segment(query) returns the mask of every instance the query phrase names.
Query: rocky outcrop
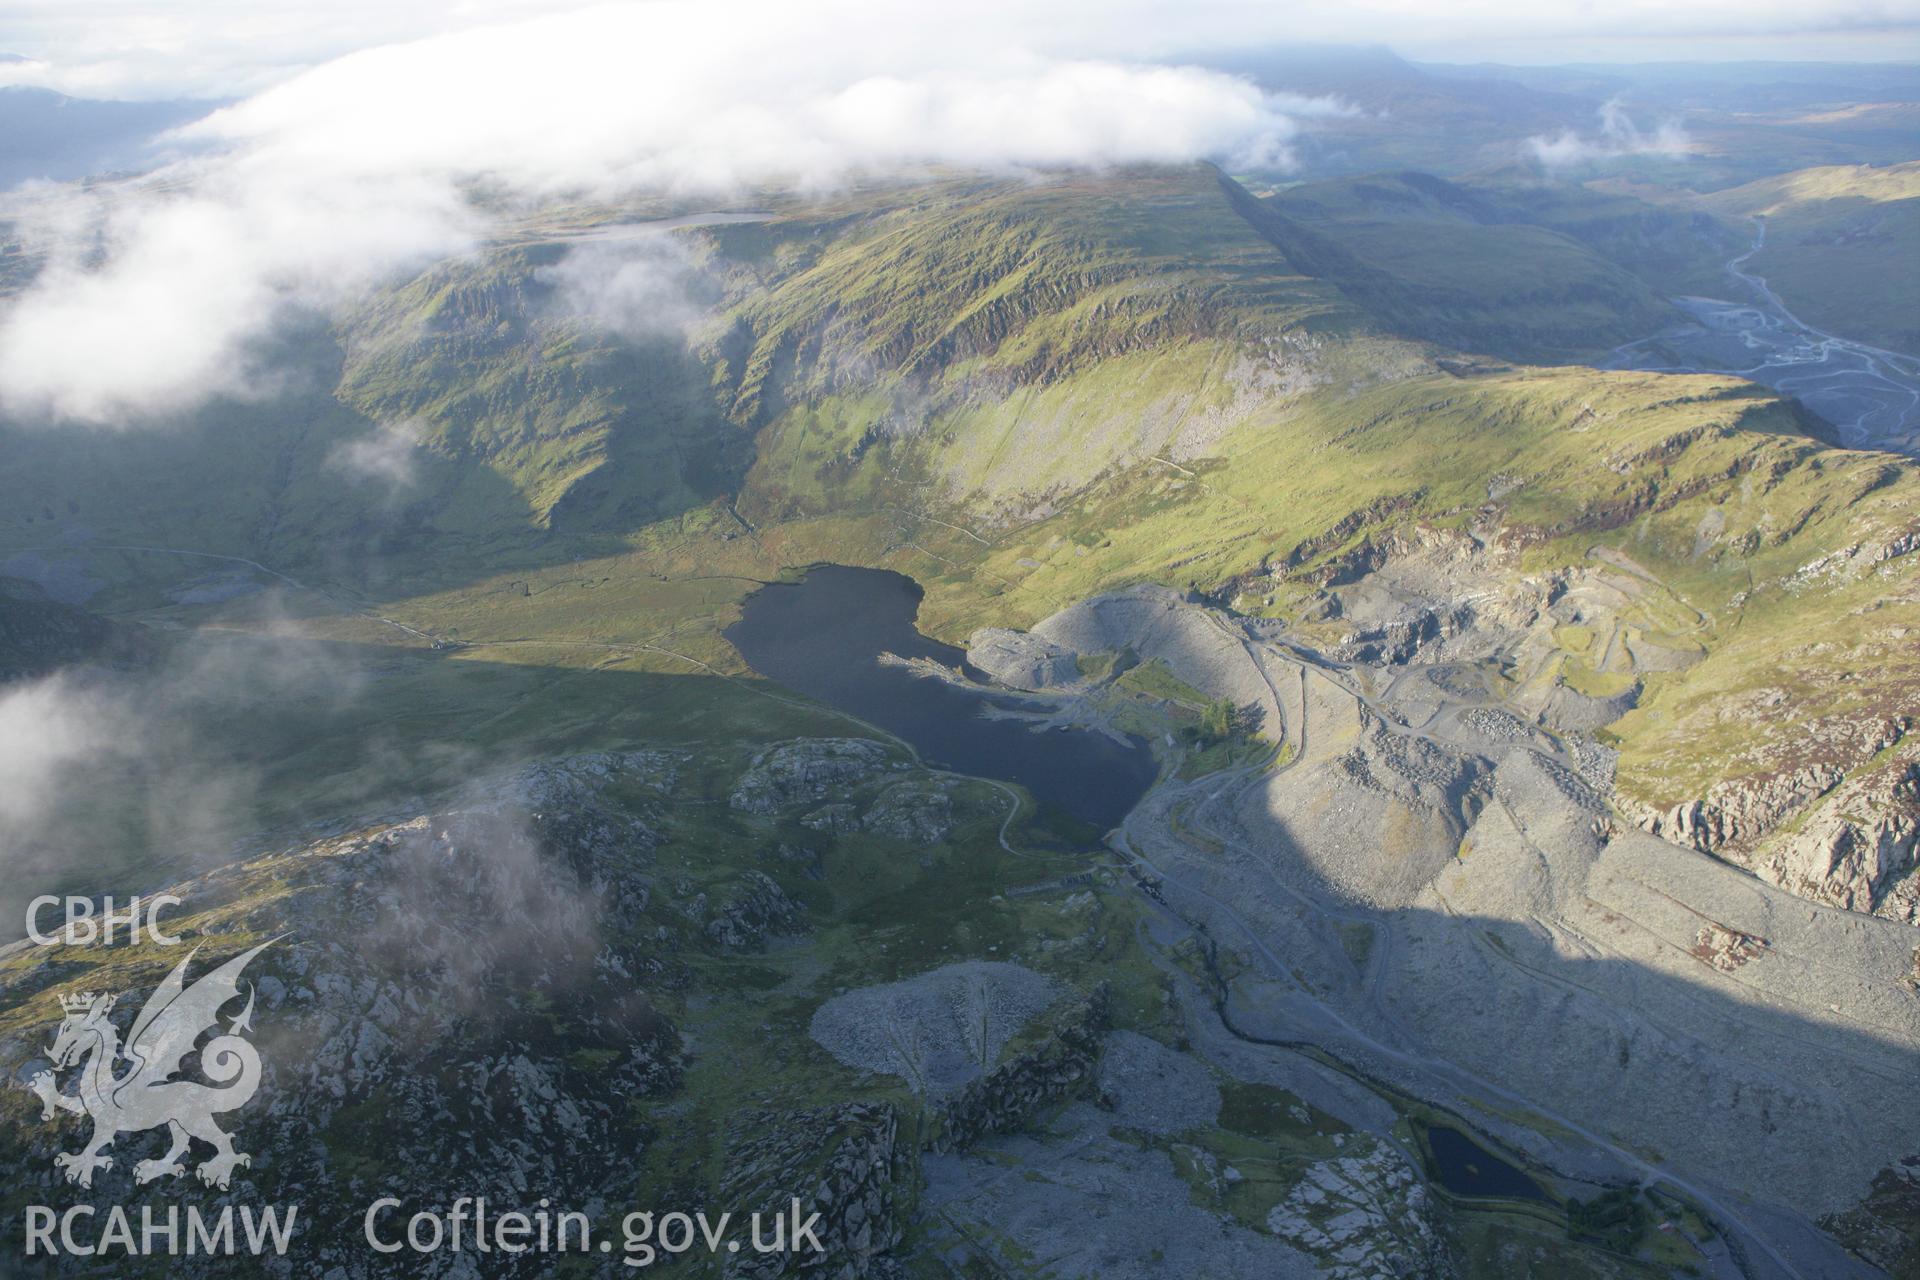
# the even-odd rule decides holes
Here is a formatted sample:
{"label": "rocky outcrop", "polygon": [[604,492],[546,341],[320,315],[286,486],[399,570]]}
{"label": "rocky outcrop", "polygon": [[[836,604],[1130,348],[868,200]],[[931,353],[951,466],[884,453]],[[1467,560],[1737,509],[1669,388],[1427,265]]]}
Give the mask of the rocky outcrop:
{"label": "rocky outcrop", "polygon": [[1758,874],[1788,890],[1830,905],[1920,924],[1920,749],[1911,749],[1891,766],[1843,781],[1797,829],[1760,854],[1754,865]]}
{"label": "rocky outcrop", "polygon": [[1423,1178],[1397,1149],[1385,1142],[1373,1142],[1369,1148],[1312,1163],[1285,1199],[1269,1212],[1266,1226],[1271,1233],[1324,1260],[1325,1275],[1342,1280],[1420,1280],[1452,1274],[1441,1239],[1431,1220],[1429,1198]]}
{"label": "rocky outcrop", "polygon": [[1736,779],[1713,787],[1706,797],[1656,812],[1626,804],[1624,808],[1641,828],[1668,840],[1733,861],[1778,886],[1820,903],[1920,923],[1920,744],[1904,743],[1903,724],[1892,724],[1878,748],[1894,747],[1892,756],[1873,767],[1848,774],[1838,763],[1820,761],[1760,778]]}
{"label": "rocky outcrop", "polygon": [[1109,1014],[1109,993],[1104,984],[1068,1010],[1044,1039],[958,1091],[939,1109],[925,1144],[936,1152],[963,1151],[987,1135],[1017,1129],[1040,1110],[1088,1093],[1094,1086]]}
{"label": "rocky outcrop", "polygon": [[738,782],[729,799],[733,809],[769,816],[788,806],[806,803],[819,803],[872,776],[886,766],[887,750],[879,743],[866,739],[823,738],[794,740],[761,752]]}
{"label": "rocky outcrop", "polygon": [[1910,1156],[1880,1171],[1874,1178],[1868,1196],[1853,1209],[1826,1217],[1820,1224],[1862,1258],[1892,1276],[1920,1276],[1920,1156]]}
{"label": "rocky outcrop", "polygon": [[861,815],[857,807],[851,803],[837,802],[821,806],[802,815],[799,822],[808,829],[830,834],[845,834],[859,830],[861,823]]}
{"label": "rocky outcrop", "polygon": [[796,1200],[801,1221],[819,1215],[812,1232],[823,1248],[761,1254],[743,1250],[726,1258],[725,1276],[758,1279],[789,1275],[848,1280],[899,1274],[888,1252],[901,1242],[918,1183],[916,1150],[902,1138],[899,1114],[886,1103],[848,1103],[810,1110],[749,1112],[736,1116],[729,1128],[728,1159],[722,1182],[727,1206],[740,1214],[759,1212],[765,1221],[790,1214]]}
{"label": "rocky outcrop", "polygon": [[974,632],[968,643],[968,662],[1001,683],[1013,688],[1031,691],[1056,688],[1079,680],[1078,661],[1073,651],[1037,635],[1000,628],[984,628]]}
{"label": "rocky outcrop", "polygon": [[938,844],[951,833],[954,823],[952,799],[945,786],[938,782],[899,782],[886,789],[860,822],[866,830],[918,845]]}
{"label": "rocky outcrop", "polygon": [[743,873],[730,896],[714,908],[703,929],[708,939],[724,950],[737,951],[755,950],[763,947],[769,934],[793,934],[805,929],[805,910],[783,891],[777,883],[764,873],[748,871]]}
{"label": "rocky outcrop", "polygon": [[1384,665],[1411,663],[1425,650],[1472,631],[1478,621],[1471,605],[1447,606],[1418,605],[1405,607],[1398,615],[1376,625],[1360,627],[1348,632],[1326,650],[1328,655],[1340,661]]}
{"label": "rocky outcrop", "polygon": [[1711,787],[1704,798],[1686,801],[1659,812],[1622,802],[1638,827],[1668,841],[1708,853],[1732,855],[1755,844],[1788,816],[1835,785],[1846,775],[1838,765],[1822,762],[1757,778],[1734,779]]}
{"label": "rocky outcrop", "polygon": [[[681,1078],[681,1037],[646,992],[675,965],[625,911],[648,901],[656,832],[601,789],[616,778],[628,797],[658,780],[644,755],[563,760],[487,781],[479,801],[296,845],[172,887],[194,910],[192,979],[251,942],[274,939],[247,973],[257,986],[253,1022],[263,1078],[237,1137],[257,1158],[231,1178],[236,1201],[299,1203],[305,1274],[368,1275],[361,1216],[372,1195],[394,1186],[430,1205],[474,1194],[516,1202],[532,1187],[563,1204],[586,1204],[629,1187],[633,1162],[651,1141],[635,1102],[667,1094]],[[52,1010],[48,986],[70,980],[80,961],[120,966],[111,980],[151,988],[180,956],[161,955],[128,969],[120,958],[69,946],[0,974],[0,1005]],[[0,1127],[0,1155],[18,1192],[54,1204],[85,1194],[61,1183],[52,1155],[75,1146],[73,1124]],[[132,1197],[135,1158],[163,1150],[165,1133],[127,1134],[89,1194],[102,1206]],[[44,1021],[0,1041],[0,1074],[20,1080],[47,1066]],[[497,1266],[501,1277],[543,1275],[545,1265],[532,1255]],[[179,1275],[209,1274],[183,1259]],[[124,1016],[131,1022],[140,1001],[128,998]]]}

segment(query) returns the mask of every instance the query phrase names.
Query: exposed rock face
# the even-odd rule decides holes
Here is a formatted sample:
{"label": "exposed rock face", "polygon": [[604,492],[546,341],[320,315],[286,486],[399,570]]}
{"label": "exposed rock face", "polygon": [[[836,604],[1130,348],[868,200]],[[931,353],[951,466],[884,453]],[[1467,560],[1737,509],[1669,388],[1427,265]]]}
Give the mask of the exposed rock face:
{"label": "exposed rock face", "polygon": [[1020,1126],[1038,1110],[1084,1094],[1093,1086],[1109,1016],[1109,996],[1103,985],[1068,1011],[1044,1040],[965,1086],[945,1103],[927,1145],[936,1152],[964,1151],[987,1134],[1005,1132]]}
{"label": "exposed rock face", "polygon": [[738,951],[762,948],[769,933],[797,933],[805,928],[804,909],[784,892],[774,880],[759,871],[747,871],[742,876],[736,893],[713,910],[703,929],[708,938],[723,949]]}
{"label": "exposed rock face", "polygon": [[1387,1277],[1425,1280],[1451,1274],[1440,1239],[1430,1220],[1428,1193],[1420,1175],[1393,1146],[1380,1141],[1372,1149],[1313,1163],[1285,1200],[1269,1211],[1267,1226],[1277,1236],[1330,1262],[1325,1274],[1343,1280],[1372,1280]]}
{"label": "exposed rock face", "polygon": [[734,809],[768,816],[787,806],[824,801],[881,770],[887,762],[887,750],[880,744],[866,739],[828,738],[795,740],[761,752],[737,784],[729,800]]}
{"label": "exposed rock face", "polygon": [[809,829],[831,834],[843,834],[856,831],[860,828],[861,816],[856,806],[848,803],[831,803],[810,811],[800,817],[801,824]]}
{"label": "exposed rock face", "polygon": [[1790,891],[1835,906],[1920,924],[1920,749],[1911,750],[1891,767],[1843,781],[1800,828],[1756,859],[1755,870]]}
{"label": "exposed rock face", "polygon": [[968,661],[1001,683],[1014,688],[1031,691],[1054,688],[1079,680],[1077,659],[1073,651],[1037,635],[1000,628],[983,628],[973,633],[968,642]]}
{"label": "exposed rock face", "polygon": [[916,1152],[900,1139],[898,1115],[886,1103],[848,1103],[814,1110],[745,1113],[734,1120],[724,1181],[727,1203],[742,1214],[759,1212],[768,1223],[797,1200],[801,1220],[819,1214],[814,1233],[823,1249],[759,1254],[744,1250],[728,1256],[723,1273],[730,1277],[806,1276],[846,1280],[897,1274],[897,1265],[886,1254],[903,1239],[906,1215],[918,1180]]}
{"label": "exposed rock face", "polygon": [[1413,662],[1423,651],[1470,632],[1476,624],[1475,613],[1469,604],[1439,607],[1424,605],[1406,605],[1386,621],[1350,631],[1328,650],[1330,655],[1342,661],[1389,665]]}
{"label": "exposed rock face", "polygon": [[1850,1247],[1854,1252],[1891,1276],[1920,1275],[1920,1156],[1912,1156],[1880,1171],[1873,1180],[1870,1193],[1856,1208],[1824,1218],[1820,1224]]}
{"label": "exposed rock face", "polygon": [[1414,523],[1364,539],[1357,547],[1304,574],[1323,588],[1311,612],[1324,619],[1342,619],[1349,628],[1327,651],[1339,660],[1379,665],[1442,662],[1486,655],[1506,636],[1523,631],[1537,620],[1540,605],[1550,595],[1550,585],[1519,576],[1516,555],[1496,542],[1484,543],[1461,531]]}
{"label": "exposed rock face", "polygon": [[861,821],[861,825],[873,832],[916,844],[927,845],[939,843],[949,835],[953,826],[953,803],[947,789],[938,782],[901,782],[887,788]]}
{"label": "exposed rock face", "polygon": [[[586,1204],[623,1186],[648,1138],[636,1123],[633,1100],[668,1092],[681,1076],[679,1033],[644,993],[672,964],[640,943],[622,904],[646,903],[655,832],[599,793],[608,778],[645,782],[648,756],[563,760],[492,781],[487,802],[314,842],[207,874],[171,891],[212,919],[189,979],[249,941],[281,935],[253,964],[262,1085],[235,1128],[237,1144],[261,1158],[233,1173],[232,1195],[244,1202],[296,1202],[309,1275],[374,1275],[359,1216],[373,1196],[400,1184],[426,1204],[474,1194],[512,1202],[535,1186],[559,1203]],[[74,1124],[9,1126],[22,1140],[0,1151],[16,1189],[53,1204],[89,1194],[61,1184],[51,1157],[76,1145]],[[164,1150],[164,1130],[123,1136],[90,1193],[101,1206],[129,1199],[135,1160]],[[19,1079],[45,1066],[46,1026],[0,1041],[0,1073]],[[9,968],[0,994],[12,1006],[60,978],[59,958]],[[538,1276],[545,1266],[532,1255],[497,1267],[500,1276]],[[179,1274],[225,1274],[180,1259]],[[124,1016],[130,1023],[141,1001],[126,999]]]}
{"label": "exposed rock face", "polygon": [[[1904,722],[1887,722],[1875,750],[1901,743],[1891,759],[1870,770],[1849,773],[1838,763],[1819,761],[1759,779],[1736,779],[1712,788],[1706,797],[1656,813],[1627,806],[1642,830],[1740,864],[1771,882],[1814,901],[1909,922],[1920,922],[1920,744],[1904,743]],[[1796,816],[1801,820],[1793,830],[1781,830]]]}
{"label": "exposed rock face", "polygon": [[1844,771],[1832,763],[1815,763],[1765,777],[1736,779],[1714,786],[1703,799],[1686,801],[1658,813],[1639,808],[1632,813],[1638,826],[1652,834],[1703,852],[1731,855],[1758,842],[1783,819],[1843,779]]}

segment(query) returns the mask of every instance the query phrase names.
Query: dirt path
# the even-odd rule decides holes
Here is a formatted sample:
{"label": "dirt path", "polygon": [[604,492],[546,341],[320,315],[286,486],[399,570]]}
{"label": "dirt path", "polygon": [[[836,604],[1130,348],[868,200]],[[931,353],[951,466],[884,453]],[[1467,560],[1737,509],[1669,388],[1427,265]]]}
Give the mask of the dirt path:
{"label": "dirt path", "polygon": [[[1209,811],[1223,800],[1230,802],[1260,779],[1258,771],[1242,769],[1185,783],[1162,782],[1133,812],[1112,841],[1114,848],[1158,879],[1161,895],[1205,904],[1202,914],[1215,915],[1244,938],[1268,977],[1295,993],[1346,1042],[1461,1094],[1493,1104],[1492,1109],[1517,1106],[1541,1116],[1609,1156],[1647,1182],[1663,1184],[1688,1197],[1747,1240],[1787,1277],[1801,1280],[1801,1272],[1721,1196],[1614,1143],[1584,1125],[1451,1060],[1389,1043],[1361,1028],[1294,978],[1292,968],[1236,906],[1237,895],[1197,882],[1179,863],[1205,854],[1189,847],[1170,818],[1177,802],[1192,799],[1187,816],[1197,832],[1237,858],[1207,858],[1208,874],[1231,881],[1257,866],[1267,873],[1261,878],[1295,902],[1329,919],[1368,926],[1376,940],[1363,979],[1368,1009],[1388,1028],[1398,1024],[1379,996],[1392,959],[1393,931],[1368,912],[1348,911],[1319,900],[1279,880],[1258,853],[1209,820]],[[1307,703],[1303,695],[1301,722],[1293,728],[1297,750],[1276,773],[1295,767],[1306,757]],[[1316,1047],[1364,1084],[1368,1074],[1316,1039]],[[1336,685],[1393,723],[1362,691],[1324,671]],[[1294,664],[1306,678],[1306,662],[1262,644],[1271,657]],[[1238,1039],[1254,1041],[1228,1020],[1222,1008],[1221,1021]]]}

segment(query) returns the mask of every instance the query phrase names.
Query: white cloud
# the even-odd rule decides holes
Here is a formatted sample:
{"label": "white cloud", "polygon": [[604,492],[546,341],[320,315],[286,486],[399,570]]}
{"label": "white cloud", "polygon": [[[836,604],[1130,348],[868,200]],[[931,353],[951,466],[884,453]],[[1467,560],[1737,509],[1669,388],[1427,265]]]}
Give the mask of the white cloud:
{"label": "white cloud", "polygon": [[1244,82],[1198,70],[1052,58],[1033,52],[1002,24],[888,23],[886,7],[862,4],[722,6],[663,0],[643,6],[607,7],[471,31],[349,55],[189,128],[190,135],[262,148],[279,163],[318,166],[335,173],[429,172],[492,175],[523,188],[719,190],[755,182],[833,183],[856,171],[916,161],[968,164],[1076,164],[1180,159],[1281,144],[1294,128],[1284,109],[1315,110],[1304,101],[1272,102]]}
{"label": "white cloud", "polygon": [[1643,131],[1634,124],[1620,99],[1614,98],[1599,109],[1601,127],[1596,135],[1581,135],[1567,129],[1554,136],[1536,135],[1527,139],[1525,145],[1533,156],[1548,169],[1573,167],[1624,156],[1649,154],[1676,157],[1689,155],[1692,143],[1679,121],[1670,118],[1661,120],[1652,131]]}
{"label": "white cloud", "polygon": [[477,181],[511,205],[566,195],[613,197],[637,191],[725,196],[770,183],[807,190],[924,164],[995,168],[1173,162],[1205,157],[1283,164],[1299,116],[1339,109],[1329,102],[1268,96],[1240,79],[1198,69],[1046,57],[1023,44],[1016,16],[935,11],[908,24],[874,3],[716,5],[661,0],[487,26],[347,55],[187,127],[179,139],[207,150],[137,184],[100,189],[87,199],[81,236],[64,208],[60,251],[0,323],[0,403],[17,415],[125,424],[188,408],[210,394],[244,394],[260,385],[249,347],[288,307],[332,305],[377,277],[429,256],[461,251],[484,227],[466,192]]}
{"label": "white cloud", "polygon": [[154,420],[216,394],[247,394],[263,385],[249,346],[290,306],[331,304],[407,260],[458,250],[468,218],[449,186],[393,173],[385,183],[340,183],[323,174],[256,168],[247,158],[182,165],[156,182],[94,193],[83,233],[75,234],[71,204],[47,215],[63,225],[40,239],[51,242],[51,254],[40,276],[0,320],[0,403],[16,413],[103,422]]}
{"label": "white cloud", "polygon": [[290,624],[269,624],[270,634],[240,637],[206,633],[168,648],[143,667],[71,667],[47,676],[0,686],[0,894],[0,908],[8,903],[8,879],[29,870],[45,881],[87,857],[112,859],[115,849],[83,849],[100,811],[130,820],[142,796],[150,802],[144,818],[144,838],[169,853],[216,851],[259,825],[259,776],[255,761],[231,749],[237,708],[268,709],[283,722],[350,708],[369,686],[367,672],[326,646],[299,639]]}
{"label": "white cloud", "polygon": [[[942,24],[950,30],[1006,33],[1016,12],[1020,42],[1057,58],[1162,58],[1174,50],[1292,41],[1389,42],[1403,52],[1427,58],[1540,62],[1622,59],[1895,58],[1920,21],[1917,0],[1846,0],[1813,6],[1801,0],[1616,0],[1604,5],[1571,0],[1301,0],[1284,5],[1245,0],[978,0],[966,6],[873,8],[868,23],[844,34],[859,43],[904,25]],[[579,0],[10,0],[3,49],[30,57],[27,63],[0,64],[0,84],[39,84],[86,97],[232,96],[255,92],[353,50],[478,27],[490,22],[578,7]],[[711,2],[737,31],[747,32],[763,16],[759,0]],[[835,26],[839,5],[793,4],[822,16],[823,25]]]}
{"label": "white cloud", "polygon": [[369,483],[395,496],[416,484],[422,432],[418,425],[410,420],[383,425],[368,435],[340,442],[327,456],[327,466],[357,480]]}
{"label": "white cloud", "polygon": [[684,241],[667,232],[635,228],[619,238],[584,241],[571,246],[562,261],[538,270],[535,277],[555,290],[554,308],[562,315],[631,340],[684,334],[699,316],[691,295],[699,269]]}
{"label": "white cloud", "polygon": [[37,833],[53,803],[59,777],[73,764],[105,752],[132,753],[140,749],[114,699],[57,675],[0,688],[0,868],[9,868],[26,836]]}

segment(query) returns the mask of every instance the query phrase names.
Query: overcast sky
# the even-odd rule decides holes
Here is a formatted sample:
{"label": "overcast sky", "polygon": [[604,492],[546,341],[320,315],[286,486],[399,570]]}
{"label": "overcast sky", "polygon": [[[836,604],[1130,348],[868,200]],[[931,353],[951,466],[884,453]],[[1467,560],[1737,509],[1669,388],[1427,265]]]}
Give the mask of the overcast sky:
{"label": "overcast sky", "polygon": [[[1054,56],[1155,57],[1194,47],[1280,40],[1385,43],[1414,59],[1530,63],[1651,59],[1920,60],[1920,0],[1292,0],[1288,3],[1173,0],[1044,1],[1039,3],[863,6],[873,30],[839,33],[843,38],[890,38],[885,28],[940,26],[994,30]],[[0,83],[43,85],[84,97],[231,96],[255,92],[314,65],[356,50],[580,7],[560,0],[9,0],[0,16],[0,50],[29,60],[0,68]],[[849,6],[795,0],[794,8],[823,10],[827,27]]]}

